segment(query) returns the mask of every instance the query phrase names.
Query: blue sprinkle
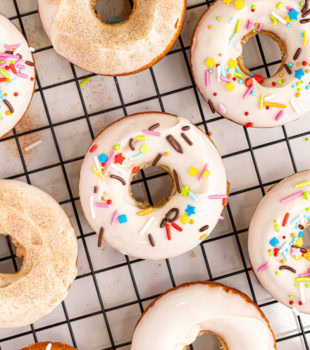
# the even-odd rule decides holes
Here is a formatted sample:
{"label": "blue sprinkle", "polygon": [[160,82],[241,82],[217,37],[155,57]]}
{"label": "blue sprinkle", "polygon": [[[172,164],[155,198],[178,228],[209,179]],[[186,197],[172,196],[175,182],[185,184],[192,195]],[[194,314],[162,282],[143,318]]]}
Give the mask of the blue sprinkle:
{"label": "blue sprinkle", "polygon": [[252,77],[255,75],[252,73],[251,72],[249,76]]}
{"label": "blue sprinkle", "polygon": [[106,162],[108,158],[106,154],[104,153],[102,153],[102,154],[98,156],[99,162],[101,163],[105,163]]}
{"label": "blue sprinkle", "polygon": [[269,242],[273,247],[277,246],[280,242],[276,237],[273,237]]}
{"label": "blue sprinkle", "polygon": [[142,155],[143,157],[143,153],[141,152],[133,156],[129,157],[129,160],[135,160],[141,157]]}
{"label": "blue sprinkle", "polygon": [[123,215],[118,216],[119,223],[122,224],[128,222],[127,217],[124,213]]}
{"label": "blue sprinkle", "polygon": [[194,193],[190,192],[189,195],[189,196],[192,200],[197,201],[198,200]]}
{"label": "blue sprinkle", "polygon": [[243,84],[243,80],[241,79],[237,82],[239,82],[239,84]]}

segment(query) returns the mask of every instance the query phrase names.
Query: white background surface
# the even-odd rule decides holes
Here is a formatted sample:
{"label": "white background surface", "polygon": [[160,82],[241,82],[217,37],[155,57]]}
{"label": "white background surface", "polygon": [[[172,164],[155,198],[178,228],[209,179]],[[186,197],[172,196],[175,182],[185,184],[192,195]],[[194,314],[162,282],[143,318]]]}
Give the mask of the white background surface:
{"label": "white background surface", "polygon": [[[12,19],[16,25],[21,26],[15,9],[17,4],[28,40],[36,50],[35,57],[39,79],[31,107],[27,115],[17,127],[15,135],[11,134],[0,142],[0,178],[15,178],[38,186],[52,195],[60,202],[75,226],[79,245],[79,276],[74,283],[66,300],[56,310],[33,325],[19,329],[0,329],[0,343],[3,350],[13,350],[34,342],[36,336],[39,341],[59,341],[77,346],[80,350],[115,349],[129,349],[134,327],[143,309],[159,294],[176,284],[190,281],[211,279],[238,288],[256,300],[270,321],[281,350],[308,350],[303,339],[301,324],[306,332],[304,337],[310,341],[310,316],[302,315],[299,322],[290,310],[275,301],[260,287],[250,269],[247,248],[247,227],[257,204],[268,187],[287,175],[310,167],[310,143],[305,140],[310,128],[307,116],[283,128],[257,130],[244,128],[213,114],[194,88],[189,72],[188,59],[190,41],[196,22],[207,7],[206,2],[188,1],[188,11],[181,39],[177,41],[171,53],[150,70],[131,76],[118,78],[91,76],[91,81],[79,90],[78,83],[90,74],[74,66],[55,53],[42,28],[34,0],[0,0],[0,11]],[[169,261],[142,261],[125,257],[104,244],[102,249],[97,248],[97,238],[85,221],[79,201],[78,186],[79,169],[84,155],[93,138],[103,127],[126,114],[151,110],[161,110],[182,115],[204,128],[203,120],[224,159],[232,192],[228,209],[224,211],[225,220],[219,224],[208,240],[194,250]],[[0,271],[13,271],[12,260],[4,237],[0,235]],[[40,138],[43,142],[40,146],[28,152],[22,149]],[[205,336],[199,342],[205,344],[194,349],[217,349],[208,342]],[[149,186],[159,186],[165,177],[149,181]],[[263,64],[254,48],[253,65]],[[274,61],[273,55],[266,54],[267,62]],[[144,184],[138,184],[139,190],[144,191]],[[83,97],[81,101],[79,91]]]}

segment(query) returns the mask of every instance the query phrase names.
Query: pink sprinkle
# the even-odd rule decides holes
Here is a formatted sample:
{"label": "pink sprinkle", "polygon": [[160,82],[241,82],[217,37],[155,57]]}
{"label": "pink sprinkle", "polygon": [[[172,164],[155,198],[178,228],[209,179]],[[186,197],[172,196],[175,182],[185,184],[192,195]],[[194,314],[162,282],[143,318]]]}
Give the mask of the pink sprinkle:
{"label": "pink sprinkle", "polygon": [[146,129],[142,130],[143,133],[155,136],[160,136],[161,135],[160,132],[153,131],[151,130],[147,130]]}
{"label": "pink sprinkle", "polygon": [[285,203],[304,194],[304,191],[300,191],[296,193],[284,198],[280,200],[281,203]]}
{"label": "pink sprinkle", "polygon": [[284,112],[282,109],[277,115],[275,118],[276,122],[277,121],[283,116]]}
{"label": "pink sprinkle", "polygon": [[96,202],[96,205],[97,207],[110,208],[110,205],[105,203]]}
{"label": "pink sprinkle", "polygon": [[119,211],[115,210],[112,217],[111,224],[112,226],[115,222],[117,217],[118,212]]}
{"label": "pink sprinkle", "polygon": [[261,31],[263,24],[261,23],[259,23],[257,29],[258,32]]}
{"label": "pink sprinkle", "polygon": [[17,59],[20,57],[18,56],[13,54],[1,53],[0,55],[0,59],[7,58],[12,58]]}
{"label": "pink sprinkle", "polygon": [[298,277],[306,277],[310,276],[310,269],[308,269],[308,272],[303,274],[299,274]]}
{"label": "pink sprinkle", "polygon": [[224,105],[220,104],[219,107],[219,112],[222,113],[226,113],[227,109]]}
{"label": "pink sprinkle", "polygon": [[208,163],[206,163],[201,172],[199,176],[198,181],[201,181],[203,174],[208,168],[209,167]]}
{"label": "pink sprinkle", "polygon": [[108,159],[107,158],[106,165],[110,164],[114,157],[116,153],[114,150]]}
{"label": "pink sprinkle", "polygon": [[211,199],[225,199],[229,197],[226,195],[209,195],[208,198]]}
{"label": "pink sprinkle", "polygon": [[268,262],[258,268],[257,271],[258,272],[262,271],[263,270],[268,268],[269,267],[269,263]]}
{"label": "pink sprinkle", "polygon": [[24,79],[28,78],[28,75],[22,73],[18,73],[15,75],[21,78],[25,78]]}
{"label": "pink sprinkle", "polygon": [[243,96],[243,99],[246,99],[251,93],[254,89],[254,84],[252,84],[248,89]]}
{"label": "pink sprinkle", "polygon": [[233,82],[233,80],[223,76],[221,76],[220,79],[225,82]]}
{"label": "pink sprinkle", "polygon": [[209,87],[210,83],[210,74],[208,70],[206,70],[205,75],[205,83],[206,87]]}
{"label": "pink sprinkle", "polygon": [[219,219],[219,220],[223,221],[224,220],[224,216],[220,216]]}
{"label": "pink sprinkle", "polygon": [[253,22],[250,18],[248,21],[247,28],[247,30],[250,30],[253,24]]}
{"label": "pink sprinkle", "polygon": [[289,12],[293,9],[291,7],[287,6],[286,5],[286,8]]}
{"label": "pink sprinkle", "polygon": [[8,50],[16,49],[16,48],[20,47],[20,44],[10,45],[4,44],[4,48]]}

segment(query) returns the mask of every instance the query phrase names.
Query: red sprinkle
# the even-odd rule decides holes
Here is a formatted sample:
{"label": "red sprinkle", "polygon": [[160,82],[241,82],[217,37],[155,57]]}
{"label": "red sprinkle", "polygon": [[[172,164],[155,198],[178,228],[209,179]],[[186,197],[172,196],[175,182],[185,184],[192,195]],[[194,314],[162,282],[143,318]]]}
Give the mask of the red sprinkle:
{"label": "red sprinkle", "polygon": [[266,106],[266,110],[269,110],[271,108],[268,106]]}
{"label": "red sprinkle", "polygon": [[253,79],[251,78],[247,78],[245,81],[246,88],[247,86],[248,88],[252,86],[253,84]]}
{"label": "red sprinkle", "polygon": [[215,96],[217,96],[217,93],[215,92],[212,94]]}
{"label": "red sprinkle", "polygon": [[107,204],[110,204],[108,205],[112,204],[112,200],[108,199],[110,200],[107,200]]}
{"label": "red sprinkle", "polygon": [[300,301],[299,302],[298,304],[300,305],[300,306],[304,304]]}
{"label": "red sprinkle", "polygon": [[272,86],[276,86],[276,82],[272,82]]}
{"label": "red sprinkle", "polygon": [[12,64],[10,64],[10,67],[13,73],[16,74],[17,74],[17,71],[14,65]]}
{"label": "red sprinkle", "polygon": [[304,60],[302,63],[303,66],[306,66],[307,64],[306,60],[305,62]]}
{"label": "red sprinkle", "polygon": [[291,299],[289,302],[290,305],[293,305],[294,303]]}
{"label": "red sprinkle", "polygon": [[253,123],[251,122],[246,124],[245,123],[245,128],[248,128],[253,126]]}
{"label": "red sprinkle", "polygon": [[92,153],[99,147],[95,144],[90,148],[89,152]]}
{"label": "red sprinkle", "polygon": [[140,167],[138,165],[136,168],[135,166],[132,170],[132,173],[135,174],[139,171]]}
{"label": "red sprinkle", "polygon": [[9,66],[5,66],[5,69],[8,70],[11,68]]}
{"label": "red sprinkle", "polygon": [[171,240],[171,236],[170,225],[168,224],[166,224],[166,231],[168,240]]}
{"label": "red sprinkle", "polygon": [[19,95],[18,92],[14,92],[14,96],[17,97]]}
{"label": "red sprinkle", "polygon": [[6,82],[7,80],[7,78],[0,78],[0,82]]}
{"label": "red sprinkle", "polygon": [[245,116],[248,116],[249,114],[249,112],[245,112]]}
{"label": "red sprinkle", "polygon": [[236,77],[233,77],[233,81],[236,81]]}
{"label": "red sprinkle", "polygon": [[286,213],[283,219],[282,226],[285,227],[287,223],[288,219],[290,215],[289,213]]}
{"label": "red sprinkle", "polygon": [[34,77],[31,77],[30,80],[33,81],[34,81]]}
{"label": "red sprinkle", "polygon": [[286,239],[286,236],[282,236],[282,239]]}
{"label": "red sprinkle", "polygon": [[227,206],[228,202],[228,198],[224,198],[222,201],[222,204],[224,207]]}
{"label": "red sprinkle", "polygon": [[181,232],[183,231],[183,228],[182,228],[178,225],[176,223],[172,223],[172,226],[176,229]]}

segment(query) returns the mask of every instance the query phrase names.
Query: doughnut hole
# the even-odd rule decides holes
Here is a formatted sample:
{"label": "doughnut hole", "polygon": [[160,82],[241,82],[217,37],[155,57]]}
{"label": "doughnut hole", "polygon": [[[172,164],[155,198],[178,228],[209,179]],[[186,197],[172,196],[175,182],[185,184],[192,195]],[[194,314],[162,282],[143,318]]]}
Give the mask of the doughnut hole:
{"label": "doughnut hole", "polygon": [[[17,249],[16,245],[14,243],[11,238],[11,236],[7,236],[2,234],[0,234],[0,242],[1,246],[5,248],[4,251],[7,252],[3,254],[3,259],[0,258],[0,274],[10,274],[18,272],[21,268],[23,262],[22,249]],[[14,256],[17,267],[17,271],[15,270],[14,261],[10,256]],[[0,285],[0,287],[4,287],[2,286]]]}
{"label": "doughnut hole", "polygon": [[[156,166],[146,165],[142,167],[143,171],[142,174],[141,168],[136,174],[132,175],[130,187],[130,193],[136,202],[137,206],[142,209],[147,208],[151,206],[155,208],[159,208],[166,204],[169,200],[176,192],[176,187],[175,183],[173,179],[173,173],[168,167],[164,166]],[[147,178],[147,188],[145,187],[143,179]]]}
{"label": "doughnut hole", "polygon": [[[191,344],[194,350],[228,350],[227,344],[225,343],[224,339],[217,335],[211,332],[207,331],[200,333],[195,342]],[[187,350],[191,348],[189,347],[185,348],[183,350]]]}
{"label": "doughnut hole", "polygon": [[133,6],[133,0],[97,0],[97,5],[96,3],[95,11],[99,17],[102,21],[108,24],[114,24],[122,22],[129,18],[132,12]]}
{"label": "doughnut hole", "polygon": [[304,225],[303,234],[303,243],[302,248],[307,249],[309,249],[310,251],[310,221],[309,221]]}
{"label": "doughnut hole", "polygon": [[272,64],[268,66],[270,77],[268,77],[264,68],[257,71],[252,71],[253,74],[259,74],[263,76],[263,78],[270,78],[275,76],[282,70],[284,65],[286,62],[287,52],[286,47],[283,41],[274,33],[262,30],[262,31],[253,33],[251,32],[244,36],[241,41],[242,49],[242,55],[237,58],[240,69],[247,75],[251,73],[250,69],[256,66],[258,66],[257,61],[255,58],[256,56],[260,57],[260,54],[258,46],[256,43],[256,36],[258,35],[267,63],[277,62],[281,60],[281,63]]}

